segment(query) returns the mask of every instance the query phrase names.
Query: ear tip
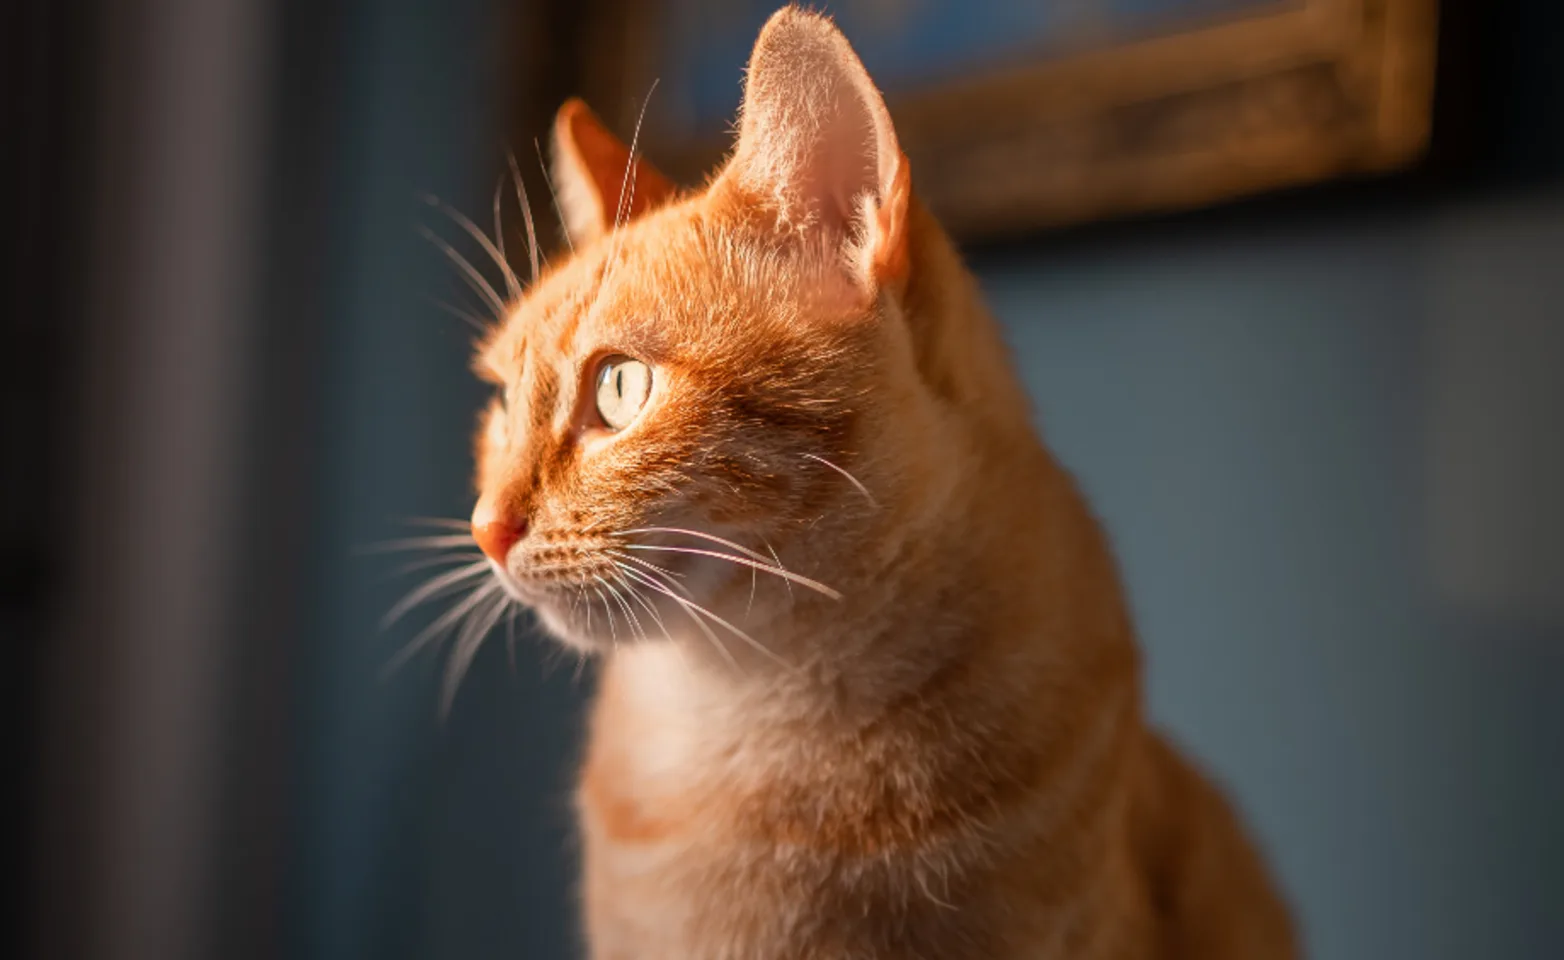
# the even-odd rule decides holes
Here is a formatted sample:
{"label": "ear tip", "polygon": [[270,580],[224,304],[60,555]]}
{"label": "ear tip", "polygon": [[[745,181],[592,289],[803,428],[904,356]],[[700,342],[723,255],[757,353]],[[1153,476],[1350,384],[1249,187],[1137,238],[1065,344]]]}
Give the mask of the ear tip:
{"label": "ear tip", "polygon": [[793,3],[788,3],[777,10],[768,18],[766,28],[784,24],[811,25],[816,28],[823,27],[835,29],[830,16],[822,12]]}
{"label": "ear tip", "polygon": [[756,43],[756,52],[763,48],[780,47],[794,47],[799,44],[822,43],[833,45],[847,45],[847,40],[830,16],[793,4],[788,4],[771,15],[762,28]]}
{"label": "ear tip", "polygon": [[556,136],[573,132],[583,120],[589,121],[595,117],[591,109],[580,97],[572,96],[564,101],[556,112],[554,127]]}

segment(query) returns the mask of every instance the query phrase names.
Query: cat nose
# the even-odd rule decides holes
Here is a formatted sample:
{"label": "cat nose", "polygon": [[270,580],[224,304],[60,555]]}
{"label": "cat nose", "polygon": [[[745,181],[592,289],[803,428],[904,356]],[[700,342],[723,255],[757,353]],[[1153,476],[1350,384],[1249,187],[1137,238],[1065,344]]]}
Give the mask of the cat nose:
{"label": "cat nose", "polygon": [[504,565],[510,549],[525,535],[527,528],[527,519],[512,514],[488,500],[480,500],[473,513],[471,525],[473,538],[485,555],[495,562]]}

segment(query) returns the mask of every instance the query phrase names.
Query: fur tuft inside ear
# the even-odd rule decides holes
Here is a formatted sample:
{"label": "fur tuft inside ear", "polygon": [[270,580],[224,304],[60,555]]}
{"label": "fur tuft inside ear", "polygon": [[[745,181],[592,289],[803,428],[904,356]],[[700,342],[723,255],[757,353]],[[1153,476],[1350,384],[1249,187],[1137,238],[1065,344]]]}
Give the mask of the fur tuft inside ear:
{"label": "fur tuft inside ear", "polygon": [[910,172],[884,101],[845,37],[829,19],[788,6],[774,14],[760,33],[749,64],[738,141],[728,172],[745,191],[773,203],[783,223],[796,229],[825,231],[843,250],[861,285],[872,286],[901,279],[907,268],[907,213],[910,202]]}
{"label": "fur tuft inside ear", "polygon": [[607,128],[583,101],[573,98],[563,103],[556,116],[553,135],[553,180],[566,230],[574,245],[582,246],[672,198],[678,188],[644,159],[636,156],[632,167],[630,148]]}

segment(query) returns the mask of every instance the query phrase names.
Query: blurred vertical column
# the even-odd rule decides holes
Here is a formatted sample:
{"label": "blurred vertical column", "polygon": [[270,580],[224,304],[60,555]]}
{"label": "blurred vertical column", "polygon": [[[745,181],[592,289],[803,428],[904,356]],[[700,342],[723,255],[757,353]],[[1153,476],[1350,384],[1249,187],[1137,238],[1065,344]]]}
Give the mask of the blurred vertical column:
{"label": "blurred vertical column", "polygon": [[107,5],[93,37],[99,51],[89,184],[98,206],[80,241],[78,281],[88,283],[86,323],[68,341],[81,363],[76,497],[68,512],[67,607],[47,669],[43,788],[35,855],[39,868],[34,945],[38,955],[176,959],[206,955],[211,915],[209,841],[214,832],[223,710],[221,678],[231,649],[235,572],[244,547],[236,541],[247,331],[255,318],[249,306],[265,107],[268,5],[259,0],[168,0]]}

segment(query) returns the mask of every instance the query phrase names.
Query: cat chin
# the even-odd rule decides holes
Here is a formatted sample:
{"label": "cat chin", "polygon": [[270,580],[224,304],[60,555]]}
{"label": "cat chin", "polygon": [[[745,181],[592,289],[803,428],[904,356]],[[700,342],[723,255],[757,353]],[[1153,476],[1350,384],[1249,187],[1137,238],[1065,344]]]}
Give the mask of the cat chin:
{"label": "cat chin", "polygon": [[605,631],[604,636],[597,636],[596,625],[589,626],[583,622],[576,622],[570,615],[568,609],[556,612],[549,603],[531,605],[541,626],[551,639],[572,650],[588,654],[604,653],[614,648],[615,638]]}

